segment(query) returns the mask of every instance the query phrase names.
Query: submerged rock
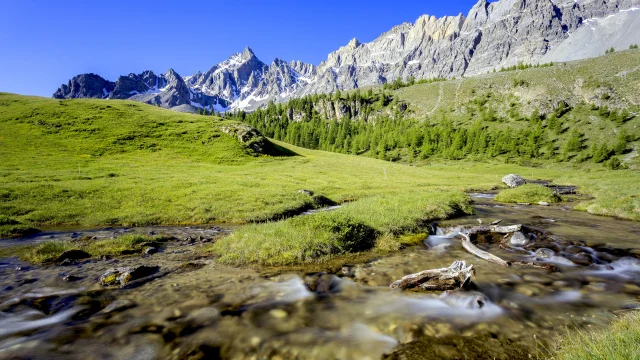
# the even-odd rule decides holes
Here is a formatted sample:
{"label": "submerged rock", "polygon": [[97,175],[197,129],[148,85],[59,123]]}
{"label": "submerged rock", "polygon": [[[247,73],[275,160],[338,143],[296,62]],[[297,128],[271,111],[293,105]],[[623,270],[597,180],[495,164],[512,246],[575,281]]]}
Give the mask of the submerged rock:
{"label": "submerged rock", "polygon": [[525,184],[526,183],[525,179],[518,175],[514,174],[510,174],[508,175],[507,175],[502,178],[502,182],[512,188],[520,186]]}
{"label": "submerged rock", "polygon": [[593,257],[589,254],[582,252],[584,253],[572,254],[567,254],[566,256],[569,260],[575,264],[585,266],[590,266],[593,262]]}
{"label": "submerged rock", "polygon": [[126,299],[119,299],[112,302],[108,305],[101,311],[98,313],[103,314],[107,314],[122,311],[136,306],[136,305],[132,300]]}
{"label": "submerged rock", "polygon": [[318,274],[313,274],[306,277],[305,282],[308,288],[312,291],[318,294],[324,294],[339,293],[342,289],[342,280],[338,277],[334,275],[330,274],[322,273],[316,273]]}
{"label": "submerged rock", "polygon": [[111,268],[109,269],[101,276],[100,281],[101,285],[106,286],[118,285],[125,286],[131,282],[151,275],[158,271],[159,267],[157,266],[148,266],[142,265],[142,266]]}

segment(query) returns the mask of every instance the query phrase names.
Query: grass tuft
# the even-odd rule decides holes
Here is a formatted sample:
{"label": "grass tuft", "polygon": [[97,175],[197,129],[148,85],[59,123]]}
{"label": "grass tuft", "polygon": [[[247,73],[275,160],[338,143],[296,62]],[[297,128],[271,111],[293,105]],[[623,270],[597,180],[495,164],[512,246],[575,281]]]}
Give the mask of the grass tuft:
{"label": "grass tuft", "polygon": [[554,358],[557,360],[580,360],[584,359],[597,360],[625,360],[640,359],[640,311],[634,310],[617,319],[610,328],[597,331],[593,331],[577,330],[568,332],[562,339]]}
{"label": "grass tuft", "polygon": [[294,218],[278,222],[248,225],[235,231],[232,235],[217,242],[209,249],[220,256],[219,262],[232,264],[293,265],[291,264],[322,262],[333,256],[369,250],[375,247],[383,251],[393,251],[416,240],[401,234],[408,232],[415,232],[423,228],[429,221],[452,216],[461,212],[472,213],[471,199],[465,194],[458,191],[435,191],[423,192],[378,195],[347,204],[338,210]]}
{"label": "grass tuft", "polygon": [[105,255],[113,256],[136,252],[140,252],[147,244],[163,242],[169,239],[162,237],[154,237],[142,235],[123,235],[123,236],[111,239],[97,240],[84,239],[61,241],[48,241],[35,245],[10,248],[0,250],[0,256],[17,256],[22,260],[34,264],[46,264],[55,262],[63,252],[69,250],[81,250],[87,252],[93,257]]}
{"label": "grass tuft", "polygon": [[495,200],[499,202],[508,203],[535,203],[542,202],[555,203],[561,201],[560,197],[554,193],[552,189],[540,185],[532,184],[527,184],[514,188],[502,190],[496,195]]}

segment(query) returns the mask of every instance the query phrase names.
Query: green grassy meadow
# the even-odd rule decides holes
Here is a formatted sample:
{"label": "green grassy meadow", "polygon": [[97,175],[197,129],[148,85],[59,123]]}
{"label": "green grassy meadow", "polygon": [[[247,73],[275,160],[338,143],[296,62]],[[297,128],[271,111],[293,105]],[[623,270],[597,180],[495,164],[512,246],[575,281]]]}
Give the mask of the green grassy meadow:
{"label": "green grassy meadow", "polygon": [[242,223],[265,221],[292,210],[313,206],[313,199],[297,191],[306,188],[338,202],[351,201],[382,194],[389,195],[417,190],[481,190],[501,186],[500,178],[507,173],[518,173],[525,177],[551,179],[560,184],[577,185],[596,199],[578,206],[582,210],[640,221],[640,180],[636,170],[611,171],[594,164],[549,164],[532,168],[494,162],[453,161],[416,166],[388,162],[370,158],[303,149],[278,142],[298,156],[255,156],[235,139],[222,133],[219,128],[228,122],[217,118],[177,113],[134,102],[78,99],[65,101],[0,93],[0,213],[7,221],[35,227],[76,226]]}

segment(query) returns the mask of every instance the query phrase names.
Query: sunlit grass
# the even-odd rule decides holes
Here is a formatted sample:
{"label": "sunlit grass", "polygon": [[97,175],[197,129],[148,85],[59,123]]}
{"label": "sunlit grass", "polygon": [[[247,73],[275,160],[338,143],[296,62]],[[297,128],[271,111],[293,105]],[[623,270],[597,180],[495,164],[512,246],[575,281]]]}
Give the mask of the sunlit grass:
{"label": "sunlit grass", "polygon": [[284,221],[250,225],[237,230],[230,236],[220,240],[210,248],[215,253],[221,255],[219,261],[224,263],[241,264],[286,265],[300,263],[322,262],[332,256],[371,249],[377,247],[382,251],[394,251],[407,244],[413,244],[417,241],[409,236],[401,236],[406,232],[415,232],[423,229],[428,222],[437,219],[446,218],[459,213],[472,213],[471,201],[467,195],[458,191],[417,191],[378,195],[347,204],[338,210],[294,218]]}
{"label": "sunlit grass", "polygon": [[93,257],[97,257],[105,255],[113,256],[136,252],[141,252],[144,247],[148,244],[159,243],[168,240],[163,237],[155,237],[143,235],[124,235],[113,239],[95,240],[86,239],[78,240],[53,240],[34,245],[10,248],[6,249],[0,249],[0,255],[16,256],[25,261],[35,264],[44,264],[56,262],[63,253],[68,250],[81,250],[86,252]]}
{"label": "sunlit grass", "polygon": [[561,201],[560,197],[556,195],[552,189],[540,185],[532,184],[526,184],[518,187],[502,190],[496,195],[495,200],[499,202],[510,203],[528,203],[533,204],[541,202],[554,203]]}
{"label": "sunlit grass", "polygon": [[[60,226],[153,225],[260,222],[313,205],[313,199],[297,190],[308,189],[338,202],[367,200],[375,195],[408,193],[426,190],[486,190],[500,186],[502,175],[513,173],[528,177],[553,179],[557,184],[579,185],[581,191],[596,198],[579,208],[595,213],[640,220],[640,178],[634,170],[608,171],[599,164],[586,164],[575,169],[566,165],[550,163],[536,169],[484,160],[480,162],[461,161],[415,167],[363,157],[308,150],[277,142],[300,156],[287,157],[253,156],[233,138],[222,134],[218,129],[225,122],[216,118],[178,113],[134,102],[111,100],[60,100],[0,94],[0,208],[0,214],[20,224],[0,225],[0,231],[7,226],[39,227]],[[394,227],[405,228],[404,216],[400,212],[396,218],[376,216],[373,221],[388,221],[390,232]]]}
{"label": "sunlit grass", "polygon": [[608,328],[596,331],[580,330],[568,330],[567,334],[562,338],[557,352],[553,359],[562,360],[629,360],[640,359],[640,311],[634,310],[624,315],[619,318]]}

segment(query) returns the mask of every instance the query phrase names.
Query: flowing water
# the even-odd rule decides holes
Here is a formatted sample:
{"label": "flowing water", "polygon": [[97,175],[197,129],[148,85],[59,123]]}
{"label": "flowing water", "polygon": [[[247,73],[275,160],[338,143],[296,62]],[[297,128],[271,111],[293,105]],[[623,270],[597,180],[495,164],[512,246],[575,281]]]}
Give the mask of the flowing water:
{"label": "flowing water", "polygon": [[[640,224],[571,211],[562,206],[504,206],[493,202],[490,194],[475,194],[477,214],[438,223],[438,234],[424,239],[424,245],[416,246],[360,263],[346,264],[335,274],[295,272],[268,278],[260,269],[225,267],[200,251],[200,242],[176,241],[159,254],[80,262],[69,266],[36,267],[11,259],[0,259],[0,358],[131,359],[181,358],[280,359],[347,359],[494,358],[509,359],[543,357],[566,328],[605,326],[616,312],[636,306],[640,299]],[[502,218],[502,225],[523,224],[531,227],[529,238],[536,245],[525,248],[499,246],[500,239],[478,238],[478,246],[509,261],[519,261],[554,267],[511,266],[507,268],[482,260],[463,250],[457,235],[461,225],[479,225],[478,218],[485,224]],[[455,260],[463,260],[476,268],[475,288],[441,294],[391,290],[389,284],[403,276],[428,269],[448,267]],[[108,268],[135,265],[158,265],[166,274],[133,289],[102,288],[98,283],[99,276]],[[152,228],[142,232],[164,232],[192,236],[192,229]],[[200,229],[200,236],[218,236],[222,229]],[[92,237],[111,236],[106,234],[91,233]]]}

